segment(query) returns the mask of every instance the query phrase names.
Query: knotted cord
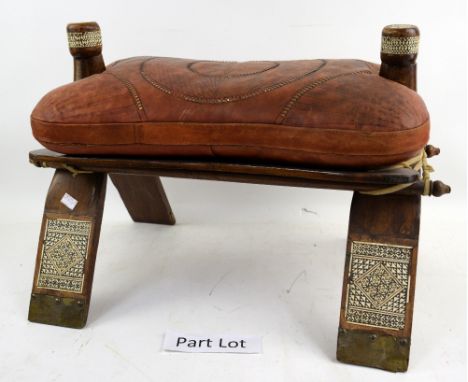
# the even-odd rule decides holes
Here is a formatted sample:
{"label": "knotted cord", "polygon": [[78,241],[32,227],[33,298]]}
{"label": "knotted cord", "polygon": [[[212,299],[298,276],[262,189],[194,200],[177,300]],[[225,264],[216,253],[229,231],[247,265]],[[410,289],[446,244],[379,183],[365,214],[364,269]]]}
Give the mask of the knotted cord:
{"label": "knotted cord", "polygon": [[[430,173],[434,171],[433,167],[429,165],[427,159],[427,155],[424,149],[417,156],[391,166],[384,168],[380,170],[390,170],[394,169],[405,168],[410,169],[416,171],[422,171],[422,179],[424,186],[422,195],[430,195]],[[392,186],[368,191],[360,191],[360,193],[365,194],[378,196],[379,195],[384,195],[397,192],[411,186],[418,181],[413,182],[397,184]]]}

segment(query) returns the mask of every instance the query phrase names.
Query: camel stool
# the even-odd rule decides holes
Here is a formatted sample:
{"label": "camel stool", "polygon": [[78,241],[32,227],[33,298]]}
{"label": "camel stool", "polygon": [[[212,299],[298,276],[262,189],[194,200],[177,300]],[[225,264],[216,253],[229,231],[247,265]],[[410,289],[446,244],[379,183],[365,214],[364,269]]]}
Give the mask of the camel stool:
{"label": "camel stool", "polygon": [[430,168],[426,159],[440,153],[438,148],[427,144],[429,126],[427,110],[416,92],[416,60],[419,38],[419,29],[411,25],[389,25],[382,30],[381,66],[359,60],[315,60],[235,63],[148,57],[138,57],[121,60],[106,67],[103,60],[100,27],[95,23],[76,23],[67,26],[70,51],[74,59],[74,82],[52,91],[40,101],[31,118],[34,136],[47,148],[29,152],[31,164],[56,169],[46,199],[38,248],[29,312],[29,321],[81,329],[87,320],[108,175],[116,187],[133,221],[173,225],[175,220],[159,176],[353,191],[350,215],[338,334],[337,359],[343,362],[397,371],[407,371],[410,346],[422,195],[440,196],[451,191],[449,186],[429,179]]}

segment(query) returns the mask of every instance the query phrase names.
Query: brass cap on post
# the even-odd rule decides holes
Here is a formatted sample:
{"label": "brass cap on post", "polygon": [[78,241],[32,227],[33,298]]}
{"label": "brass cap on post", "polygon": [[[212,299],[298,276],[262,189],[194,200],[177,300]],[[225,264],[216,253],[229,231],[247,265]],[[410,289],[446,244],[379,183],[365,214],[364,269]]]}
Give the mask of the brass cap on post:
{"label": "brass cap on post", "polygon": [[414,63],[417,57],[419,45],[420,32],[417,26],[406,24],[393,24],[384,27],[382,31],[381,50],[381,58],[382,62],[392,65],[408,65]]}
{"label": "brass cap on post", "polygon": [[95,22],[85,22],[81,23],[72,23],[67,25],[67,32],[69,49],[72,56],[76,58],[86,58],[100,55],[102,51],[102,44],[101,31],[99,25]]}

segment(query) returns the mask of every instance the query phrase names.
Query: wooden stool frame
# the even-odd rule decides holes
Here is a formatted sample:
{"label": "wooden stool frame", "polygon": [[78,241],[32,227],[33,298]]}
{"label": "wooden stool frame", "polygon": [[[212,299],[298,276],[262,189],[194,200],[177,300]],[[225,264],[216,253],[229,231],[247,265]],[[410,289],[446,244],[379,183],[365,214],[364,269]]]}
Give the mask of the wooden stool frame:
{"label": "wooden stool frame", "polygon": [[[351,206],[338,335],[337,358],[343,362],[380,368],[392,371],[406,371],[408,366],[415,288],[420,218],[421,198],[425,184],[418,171],[404,168],[375,171],[345,171],[223,161],[209,161],[182,159],[176,160],[118,157],[93,157],[64,155],[45,150],[36,150],[29,153],[30,162],[39,167],[56,168],[47,196],[39,241],[29,313],[29,321],[81,329],[86,324],[90,302],[94,269],[105,198],[107,174],[115,185],[133,221],[172,225],[176,222],[159,177],[175,177],[285,186],[347,190],[354,192]],[[416,89],[416,52],[391,52],[392,39],[414,42],[415,37],[419,38],[419,31],[414,26],[392,26],[384,28],[381,75]],[[101,52],[99,26],[95,23],[79,23],[68,26],[71,53],[74,57],[76,80],[105,70]],[[397,185],[410,182],[412,185],[395,193],[377,196],[370,195],[365,192]],[[438,197],[451,191],[441,181],[430,182],[429,193]],[[62,203],[62,199],[68,193],[79,202],[75,206]],[[79,41],[90,41],[90,32],[94,40],[99,42],[94,46],[80,46]],[[426,151],[428,157],[438,154],[440,150],[428,145]]]}

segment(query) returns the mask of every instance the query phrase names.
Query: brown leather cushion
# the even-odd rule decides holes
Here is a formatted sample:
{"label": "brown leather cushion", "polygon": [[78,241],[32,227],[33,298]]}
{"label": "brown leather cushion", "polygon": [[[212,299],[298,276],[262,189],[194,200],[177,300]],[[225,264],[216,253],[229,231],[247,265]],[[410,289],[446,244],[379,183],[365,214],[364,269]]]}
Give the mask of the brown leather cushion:
{"label": "brown leather cushion", "polygon": [[47,94],[34,109],[31,118],[34,136],[48,149],[67,154],[119,155],[163,157],[198,157],[300,164],[309,166],[373,168],[396,163],[413,156],[427,143],[429,132],[429,116],[423,101],[415,92],[395,82],[379,77],[377,65],[357,60],[309,60],[276,62],[260,61],[242,63],[202,61],[168,58],[134,57],[111,64],[105,72],[61,87]]}

